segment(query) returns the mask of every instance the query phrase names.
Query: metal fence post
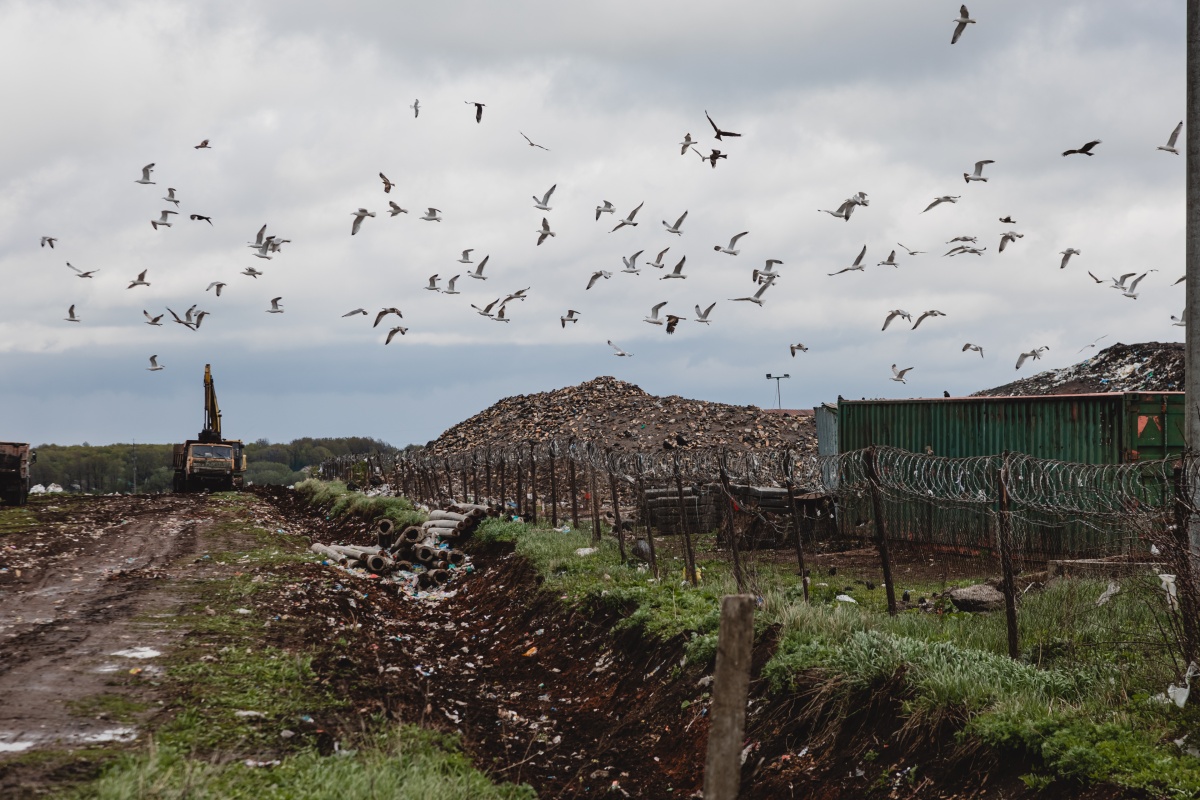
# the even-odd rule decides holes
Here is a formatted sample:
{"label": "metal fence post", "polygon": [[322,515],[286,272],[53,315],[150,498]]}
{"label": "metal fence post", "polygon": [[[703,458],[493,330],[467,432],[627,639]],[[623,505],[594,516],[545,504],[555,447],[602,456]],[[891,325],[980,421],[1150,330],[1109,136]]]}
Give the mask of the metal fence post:
{"label": "metal fence post", "polygon": [[529,493],[531,498],[530,511],[532,524],[537,524],[537,494],[536,471],[535,448],[535,442],[530,441],[529,446],[530,489]]}
{"label": "metal fence post", "polygon": [[591,497],[593,524],[593,543],[599,544],[601,540],[600,515],[599,497],[598,497],[596,477],[596,470],[593,459],[589,458],[590,493]]}
{"label": "metal fence post", "polygon": [[1019,659],[1020,653],[1018,636],[1015,581],[1012,548],[1012,532],[1010,502],[1008,490],[1008,450],[1002,456],[1002,463],[997,475],[999,514],[997,530],[997,544],[1001,559],[1003,580],[1002,584],[1005,601],[1008,647],[1010,657],[1015,660]]}
{"label": "metal fence post", "polygon": [[877,546],[879,551],[887,599],[888,613],[894,616],[898,613],[892,576],[892,568],[882,499],[879,487],[880,482],[877,465],[877,448],[873,445],[866,450],[864,457],[870,490],[873,514],[875,523]]}
{"label": "metal fence post", "polygon": [[803,601],[809,603],[809,578],[806,567],[799,513],[795,495],[795,487],[793,479],[794,459],[793,454],[789,451],[785,451],[783,464],[785,477],[785,487],[787,491],[791,518],[796,537],[796,552],[799,572],[802,580]]}
{"label": "metal fence post", "polygon": [[577,484],[576,469],[576,463],[577,453],[573,440],[568,447],[568,467],[569,489],[571,500],[572,530],[579,530],[580,526],[579,517],[579,500]]}
{"label": "metal fence post", "polygon": [[558,499],[556,469],[556,452],[558,448],[557,440],[551,440],[549,448],[550,490],[551,524],[553,528],[558,528]]}

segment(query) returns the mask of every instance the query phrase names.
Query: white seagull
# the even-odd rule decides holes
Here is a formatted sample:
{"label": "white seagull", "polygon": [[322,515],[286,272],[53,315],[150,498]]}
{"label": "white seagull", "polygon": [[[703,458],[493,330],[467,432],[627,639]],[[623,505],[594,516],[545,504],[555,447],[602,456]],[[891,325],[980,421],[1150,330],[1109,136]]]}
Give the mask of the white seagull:
{"label": "white seagull", "polygon": [[276,297],[271,300],[271,308],[265,311],[268,313],[284,313],[284,309],[279,305],[279,301],[283,298],[281,297]]}
{"label": "white seagull", "polygon": [[922,214],[943,203],[956,203],[960,196],[950,196],[941,196],[936,198],[924,209]]}
{"label": "white seagull", "polygon": [[737,243],[740,238],[747,235],[748,231],[744,231],[733,236],[729,242],[728,246],[723,247],[719,245],[714,246],[714,250],[723,253],[736,256],[740,253],[740,250],[735,249]]}
{"label": "white seagull", "polygon": [[1044,352],[1050,349],[1048,346],[1042,346],[1034,349],[1028,352],[1022,352],[1019,357],[1016,363],[1015,369],[1019,370],[1025,361],[1029,359],[1039,360]]}
{"label": "white seagull", "polygon": [[841,218],[848,221],[853,211],[854,207],[860,204],[852,199],[843,202],[836,210],[818,209],[819,212],[827,213],[835,217]]}
{"label": "white seagull", "polygon": [[574,323],[578,321],[579,312],[575,310],[569,310],[565,316],[560,316],[560,324],[564,330],[568,322]]}
{"label": "white seagull", "polygon": [[1184,312],[1181,311],[1181,314],[1178,318],[1174,315],[1169,316],[1172,321],[1173,326],[1186,327],[1187,323],[1184,317]]}
{"label": "white seagull", "polygon": [[548,204],[550,199],[556,188],[556,184],[550,188],[540,200],[537,196],[533,196],[535,203],[535,208],[546,211],[553,210]]}
{"label": "white seagull", "polygon": [[145,280],[148,270],[143,270],[138,274],[137,278],[132,281],[126,289],[131,289],[137,286],[145,286],[149,287],[150,283]]}
{"label": "white seagull", "polygon": [[75,316],[75,305],[70,305],[68,312],[68,317],[63,319],[66,321],[75,322],[79,322],[82,320]]}
{"label": "white seagull", "polygon": [[440,215],[440,210],[429,206],[425,215],[419,218],[424,221],[435,221],[439,222],[443,220]]}
{"label": "white seagull", "polygon": [[136,180],[135,183],[144,184],[152,184],[156,183],[148,179],[155,165],[154,163],[150,163],[142,168],[142,177],[140,180]]}
{"label": "white seagull", "polygon": [[439,274],[434,274],[429,277],[429,281],[428,285],[424,287],[425,289],[437,292],[441,291],[437,284],[439,278]]}
{"label": "white seagull", "polygon": [[222,289],[226,286],[226,283],[217,281],[209,284],[205,291],[209,291],[215,289],[215,293],[217,297],[220,297]]}
{"label": "white seagull", "polygon": [[752,281],[758,283],[766,283],[774,281],[780,274],[773,269],[777,265],[782,265],[783,261],[776,259],[767,259],[764,268],[752,270]]}
{"label": "white seagull", "polygon": [[773,285],[773,280],[762,284],[758,290],[753,296],[737,298],[731,298],[730,301],[745,301],[754,303],[762,308],[763,302],[763,296],[767,290]]}
{"label": "white seagull", "polygon": [[789,345],[789,349],[791,354],[791,357],[795,357],[796,352],[808,352],[809,348],[801,343],[797,343]]}
{"label": "white seagull", "polygon": [[963,173],[964,181],[967,183],[974,181],[988,182],[988,178],[982,175],[984,166],[988,164],[995,163],[994,160],[980,160],[975,163],[973,174]]}
{"label": "white seagull", "polygon": [[1003,234],[1001,238],[999,248],[998,247],[999,252],[1003,252],[1007,244],[1011,242],[1015,242],[1016,239],[1023,238],[1023,234],[1014,231],[1010,231]]}
{"label": "white seagull", "polygon": [[153,326],[162,327],[161,319],[164,316],[161,314],[157,316],[152,316],[145,310],[142,311],[146,320],[146,324]]}
{"label": "white seagull", "polygon": [[852,265],[834,273],[830,273],[827,275],[832,276],[837,275],[849,271],[864,271],[866,266],[862,263],[867,249],[865,244]]}
{"label": "white seagull", "polygon": [[893,375],[891,380],[903,383],[906,383],[905,376],[907,372],[911,371],[912,367],[902,369],[898,369],[896,364],[892,364],[891,368]]}
{"label": "white seagull", "polygon": [[615,355],[619,357],[632,357],[634,354],[626,352],[619,347],[610,340],[607,340],[607,344],[615,350]]}
{"label": "white seagull", "polygon": [[900,243],[896,243],[906,251],[909,256],[914,256],[918,254],[922,254],[927,251],[919,251],[913,250],[904,245]]}
{"label": "white seagull", "polygon": [[982,359],[984,356],[983,349],[981,346],[974,344],[968,342],[964,344],[962,348],[962,352],[973,351],[978,352]]}
{"label": "white seagull", "polygon": [[667,232],[678,235],[682,235],[682,225],[688,215],[688,211],[683,212],[683,213],[673,225],[668,224],[664,219],[662,223],[665,227]]}
{"label": "white seagull", "polygon": [[499,303],[501,298],[497,298],[486,306],[481,308],[473,304],[470,305],[482,316],[491,318],[493,315],[491,309]]}
{"label": "white seagull", "polygon": [[534,142],[526,135],[519,131],[519,134],[525,139],[529,146],[539,148],[549,152],[549,148],[543,146]]}
{"label": "white seagull", "polygon": [[473,252],[473,248],[462,251],[462,255],[460,259],[458,259],[458,263],[470,264],[475,263],[470,260],[470,253]]}
{"label": "white seagull", "polygon": [[938,310],[930,310],[922,313],[913,325],[911,330],[915,330],[925,318],[933,317],[946,316],[945,313]]}
{"label": "white seagull", "polygon": [[687,151],[699,140],[693,140],[689,133],[685,133],[685,139],[678,144],[681,148],[681,155],[686,155]]}
{"label": "white seagull", "polygon": [[389,314],[393,314],[402,319],[403,315],[399,309],[395,307],[388,307],[380,310],[377,314],[372,328],[377,327],[384,318]]}
{"label": "white seagull", "polygon": [[706,324],[709,324],[710,321],[708,317],[717,303],[713,302],[707,308],[702,311],[698,303],[695,307],[696,317],[695,321]]}
{"label": "white seagull", "polygon": [[1176,148],[1176,143],[1183,126],[1182,120],[1173,130],[1166,145],[1164,146],[1159,146],[1155,149],[1172,153],[1178,155],[1178,151]]}
{"label": "white seagull", "polygon": [[55,243],[59,240],[57,238],[48,236],[41,236],[40,239],[40,246],[44,248],[48,245],[54,250]]}
{"label": "white seagull", "polygon": [[686,260],[686,256],[685,254],[675,266],[672,271],[663,275],[659,280],[670,279],[687,279],[686,275],[682,274],[682,270]]}
{"label": "white seagull", "polygon": [[901,317],[910,322],[912,321],[911,315],[905,311],[900,309],[890,310],[885,320],[885,321],[881,330],[886,330],[887,328],[896,317]]}
{"label": "white seagull", "polygon": [[167,202],[172,202],[177,208],[179,205],[179,200],[175,196],[175,188],[167,188],[168,195],[161,199]]}
{"label": "white seagull", "polygon": [[655,325],[663,325],[663,320],[659,319],[659,311],[666,305],[668,301],[663,301],[653,306],[652,305],[650,316],[644,318],[644,322]]}
{"label": "white seagull", "polygon": [[1123,296],[1136,300],[1138,296],[1136,289],[1141,280],[1147,276],[1148,272],[1144,272],[1136,277],[1123,292]]}
{"label": "white seagull", "polygon": [[402,213],[408,214],[408,210],[401,207],[394,202],[389,200],[389,212],[390,216],[394,217]]}
{"label": "white seagull", "polygon": [[73,266],[70,262],[66,262],[66,265],[71,269],[77,273],[77,277],[84,278],[91,278],[100,270],[93,270],[83,271]]}
{"label": "white seagull", "polygon": [[151,224],[154,229],[157,230],[159,226],[171,227],[171,224],[167,215],[174,215],[178,212],[167,210],[162,210],[158,220],[151,220]]}
{"label": "white seagull", "polygon": [[361,315],[365,316],[369,314],[366,309],[361,307],[350,311],[342,315],[341,314],[342,318],[347,318],[352,316]]}
{"label": "white seagull", "polygon": [[615,207],[608,201],[604,199],[602,206],[598,206],[595,208],[596,218],[597,222],[599,219],[601,214],[606,213],[615,213]]}
{"label": "white seagull", "polygon": [[964,3],[960,9],[960,17],[954,20],[956,27],[953,34],[951,44],[957,43],[967,24],[974,24],[977,22],[970,18],[968,10]]}
{"label": "white seagull", "polygon": [[420,108],[419,99],[415,99],[413,105],[412,103],[409,107],[413,109],[414,113],[414,118],[418,118]]}
{"label": "white seagull", "polygon": [[355,218],[352,224],[352,235],[357,234],[365,217],[375,217],[377,213],[360,208],[355,212],[351,212]]}
{"label": "white seagull", "polygon": [[482,259],[477,265],[475,271],[467,273],[470,277],[482,280],[487,280],[487,277],[482,274],[485,267],[490,257],[490,253]]}
{"label": "white seagull", "polygon": [[648,263],[649,266],[661,269],[665,269],[666,265],[662,261],[663,257],[670,247],[667,247],[658,254],[655,261]]}
{"label": "white seagull", "polygon": [[612,273],[604,270],[598,270],[591,275],[585,290],[590,290],[600,278],[607,279],[611,278]]}
{"label": "white seagull", "polygon": [[157,362],[157,354],[149,356],[150,367],[146,368],[149,371],[159,371],[163,369],[163,366],[160,366]]}
{"label": "white seagull", "polygon": [[547,218],[543,217],[541,228],[537,231],[539,234],[537,245],[540,246],[545,241],[547,237],[555,237],[556,233],[551,230]]}
{"label": "white seagull", "polygon": [[388,334],[385,340],[385,345],[389,344],[397,334],[402,335],[406,334],[408,328],[401,326],[395,326],[389,330]]}
{"label": "white seagull", "polygon": [[263,272],[256,269],[252,267],[247,267],[241,274],[249,276],[256,279],[259,276],[264,274]]}
{"label": "white seagull", "polygon": [[644,201],[629,213],[627,217],[621,220],[610,232],[614,232],[619,229],[625,226],[637,226],[638,223],[634,221],[634,219],[639,210],[643,207]]}
{"label": "white seagull", "polygon": [[456,282],[460,275],[456,275],[447,281],[447,286],[443,293],[450,295],[456,295],[461,293],[455,288]]}
{"label": "white seagull", "polygon": [[506,323],[511,321],[505,316],[506,306],[502,303],[499,308],[497,313],[492,317],[493,321],[504,322]]}
{"label": "white seagull", "polygon": [[899,265],[895,262],[896,252],[895,250],[891,250],[890,254],[886,260],[877,263],[879,265],[892,266],[898,268]]}
{"label": "white seagull", "polygon": [[1074,248],[1068,248],[1060,253],[1063,257],[1060,265],[1060,269],[1065,268],[1073,255],[1081,255],[1080,251]]}
{"label": "white seagull", "polygon": [[639,274],[640,272],[636,265],[637,259],[644,251],[640,250],[629,257],[621,257],[625,267],[621,272],[632,274]]}

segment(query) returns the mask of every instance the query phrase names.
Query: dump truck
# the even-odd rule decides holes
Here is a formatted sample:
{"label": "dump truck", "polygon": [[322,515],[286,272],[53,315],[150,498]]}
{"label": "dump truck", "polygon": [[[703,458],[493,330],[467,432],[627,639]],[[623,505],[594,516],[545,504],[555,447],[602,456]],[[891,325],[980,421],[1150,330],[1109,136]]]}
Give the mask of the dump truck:
{"label": "dump truck", "polygon": [[28,443],[0,442],[0,500],[4,505],[13,506],[25,505],[28,497],[29,483],[29,466],[37,460]]}
{"label": "dump truck", "polygon": [[174,468],[173,489],[177,492],[217,491],[240,490],[243,485],[246,466],[243,441],[223,439],[221,429],[221,413],[219,409],[210,366],[206,364],[204,374],[204,425],[197,439],[174,445]]}

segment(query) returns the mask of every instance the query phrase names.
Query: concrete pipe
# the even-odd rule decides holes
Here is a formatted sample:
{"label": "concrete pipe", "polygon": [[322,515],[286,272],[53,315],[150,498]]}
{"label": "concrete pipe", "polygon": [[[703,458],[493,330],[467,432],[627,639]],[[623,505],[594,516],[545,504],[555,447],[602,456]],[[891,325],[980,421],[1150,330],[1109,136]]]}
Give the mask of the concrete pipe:
{"label": "concrete pipe", "polygon": [[430,565],[431,569],[438,570],[447,570],[449,566],[449,562],[443,560],[435,561]]}
{"label": "concrete pipe", "polygon": [[331,545],[330,548],[345,555],[348,558],[364,561],[371,555],[381,553],[378,548],[366,546],[353,546]]}
{"label": "concrete pipe", "polygon": [[359,560],[349,560],[343,565],[347,568],[363,568],[364,566],[363,562]]}
{"label": "concrete pipe", "polygon": [[421,528],[417,526],[409,526],[402,531],[399,538],[400,541],[411,544],[419,542],[423,537],[423,533]]}
{"label": "concrete pipe", "polygon": [[460,522],[464,521],[468,518],[466,514],[449,511],[444,511],[436,510],[430,512],[428,516],[428,520],[450,520],[456,522]]}
{"label": "concrete pipe", "polygon": [[464,564],[467,556],[462,551],[454,550],[447,551],[447,559],[449,563],[458,566]]}
{"label": "concrete pipe", "polygon": [[422,523],[421,527],[426,530],[434,528],[448,528],[457,530],[464,524],[463,521],[436,519],[432,519]]}
{"label": "concrete pipe", "polygon": [[376,529],[378,533],[385,535],[391,534],[396,528],[395,522],[389,518],[384,517],[379,519],[376,524]]}
{"label": "concrete pipe", "polygon": [[442,569],[436,569],[429,572],[430,577],[433,582],[438,585],[442,585],[448,582],[452,577],[449,571]]}
{"label": "concrete pipe", "polygon": [[417,574],[418,579],[418,583],[421,588],[430,588],[434,586],[435,582],[430,571],[423,571]]}
{"label": "concrete pipe", "polygon": [[397,560],[393,562],[393,569],[397,571],[403,571],[412,572],[415,566],[408,560]]}
{"label": "concrete pipe", "polygon": [[310,551],[336,563],[344,565],[349,559],[343,554],[319,543],[314,543],[309,547]]}
{"label": "concrete pipe", "polygon": [[423,563],[431,563],[436,557],[436,549],[423,545],[414,550],[414,554],[417,560]]}
{"label": "concrete pipe", "polygon": [[368,569],[376,573],[390,572],[394,563],[391,559],[379,554],[370,554],[364,561]]}

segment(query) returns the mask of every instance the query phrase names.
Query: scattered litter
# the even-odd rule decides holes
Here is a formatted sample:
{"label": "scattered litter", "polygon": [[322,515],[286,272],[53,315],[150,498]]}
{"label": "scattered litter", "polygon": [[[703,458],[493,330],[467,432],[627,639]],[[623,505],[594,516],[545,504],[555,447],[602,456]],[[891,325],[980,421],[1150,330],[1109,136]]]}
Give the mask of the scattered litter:
{"label": "scattered litter", "polygon": [[21,752],[28,749],[33,746],[34,742],[32,741],[21,741],[17,742],[0,742],[0,752]]}
{"label": "scattered litter", "polygon": [[591,555],[598,552],[598,548],[592,547],[583,547],[575,550],[575,555],[581,557]]}
{"label": "scattered litter", "polygon": [[839,602],[854,604],[857,604],[857,601],[852,597],[848,595],[844,594],[840,594],[836,596],[835,600]]}
{"label": "scattered litter", "polygon": [[248,615],[252,613],[250,609],[244,608],[235,608],[235,613],[243,615]]}
{"label": "scattered litter", "polygon": [[265,768],[277,766],[281,764],[281,761],[277,759],[271,760],[261,760],[247,759],[243,762],[247,767],[256,768]]}
{"label": "scattered litter", "polygon": [[525,652],[523,654],[524,657],[530,657],[537,654],[538,650],[536,646],[531,647]]}
{"label": "scattered litter", "polygon": [[234,717],[247,718],[264,718],[267,716],[262,712],[251,710],[238,710],[234,712]]}
{"label": "scattered litter", "polygon": [[1120,585],[1115,581],[1110,580],[1107,588],[1097,600],[1095,605],[1100,606],[1106,604],[1110,598],[1120,591]]}
{"label": "scattered litter", "polygon": [[109,655],[120,657],[142,659],[153,658],[161,655],[160,651],[155,650],[147,647],[134,647],[112,653]]}

